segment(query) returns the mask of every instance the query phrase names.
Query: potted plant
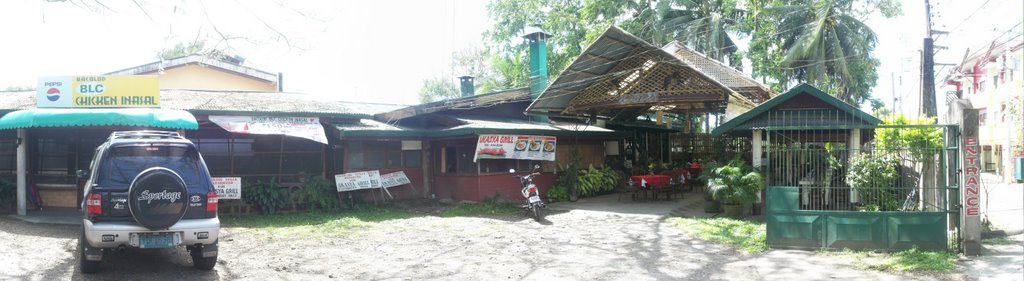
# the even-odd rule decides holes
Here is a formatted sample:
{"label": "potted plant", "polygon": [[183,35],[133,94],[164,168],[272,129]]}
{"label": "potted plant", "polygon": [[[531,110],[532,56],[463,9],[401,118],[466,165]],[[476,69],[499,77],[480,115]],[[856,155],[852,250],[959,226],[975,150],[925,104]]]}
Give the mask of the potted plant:
{"label": "potted plant", "polygon": [[712,194],[709,190],[705,190],[704,195],[704,211],[707,213],[718,213],[722,212],[722,206],[720,201],[714,199]]}
{"label": "potted plant", "polygon": [[754,170],[742,160],[736,159],[724,166],[714,169],[708,180],[708,190],[714,199],[722,201],[725,214],[729,217],[738,218],[742,216],[743,207],[747,204],[755,201],[759,192],[764,188],[765,184],[762,175]]}

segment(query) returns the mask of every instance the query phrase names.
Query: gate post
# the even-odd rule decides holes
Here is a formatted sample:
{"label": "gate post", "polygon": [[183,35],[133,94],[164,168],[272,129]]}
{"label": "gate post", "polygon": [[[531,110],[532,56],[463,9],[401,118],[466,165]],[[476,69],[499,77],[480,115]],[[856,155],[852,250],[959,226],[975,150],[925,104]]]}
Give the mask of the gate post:
{"label": "gate post", "polygon": [[961,197],[960,216],[960,228],[963,250],[965,255],[974,256],[980,255],[981,224],[980,219],[980,157],[980,149],[978,137],[979,117],[979,111],[968,102],[957,101],[951,104],[950,120],[956,120],[959,124],[961,134],[959,142],[962,172],[959,178],[961,190],[959,197]]}

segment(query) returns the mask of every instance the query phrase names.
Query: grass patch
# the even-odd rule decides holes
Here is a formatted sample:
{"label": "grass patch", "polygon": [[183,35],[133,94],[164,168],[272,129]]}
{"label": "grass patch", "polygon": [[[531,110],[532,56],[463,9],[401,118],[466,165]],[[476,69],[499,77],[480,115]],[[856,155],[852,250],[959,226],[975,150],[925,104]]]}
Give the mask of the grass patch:
{"label": "grass patch", "polygon": [[287,235],[296,234],[300,237],[318,236],[320,237],[347,233],[355,229],[367,227],[377,222],[395,219],[411,218],[411,214],[403,210],[392,208],[369,207],[361,206],[350,210],[316,211],[286,214],[233,216],[225,216],[221,217],[222,224],[227,227],[234,227],[247,228],[257,231],[263,231],[278,235]]}
{"label": "grass patch", "polygon": [[1020,244],[1021,242],[1010,239],[1006,237],[997,237],[993,238],[985,239],[981,240],[982,245],[983,244],[994,245],[1007,245]]}
{"label": "grass patch", "polygon": [[859,269],[874,270],[888,272],[894,271],[903,272],[927,272],[944,273],[953,271],[956,266],[957,254],[949,251],[928,251],[920,250],[915,247],[911,249],[898,252],[888,253],[877,253],[866,251],[855,251],[848,249],[837,252],[829,252],[824,254],[849,258],[853,260],[853,265]]}
{"label": "grass patch", "polygon": [[492,200],[486,200],[482,202],[474,204],[460,204],[453,208],[445,210],[441,214],[442,217],[487,217],[511,215],[516,214],[522,210],[519,206],[511,203],[503,203]]}
{"label": "grass patch", "polygon": [[765,224],[762,222],[741,220],[725,218],[689,218],[675,217],[669,219],[669,222],[684,231],[701,239],[712,241],[729,245],[735,247],[744,252],[751,253],[760,253],[767,250],[765,228]]}

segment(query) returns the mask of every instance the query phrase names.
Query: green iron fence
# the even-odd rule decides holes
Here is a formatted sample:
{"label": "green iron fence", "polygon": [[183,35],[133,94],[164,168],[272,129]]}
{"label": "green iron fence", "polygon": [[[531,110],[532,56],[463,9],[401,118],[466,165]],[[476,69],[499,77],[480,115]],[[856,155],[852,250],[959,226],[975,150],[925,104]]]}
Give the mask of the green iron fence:
{"label": "green iron fence", "polygon": [[944,249],[948,247],[950,225],[955,225],[956,171],[957,140],[956,127],[945,125],[885,125],[874,127],[858,127],[848,120],[834,120],[830,125],[814,124],[796,126],[764,126],[762,163],[767,182],[766,201],[767,244],[774,248],[805,248],[900,250],[916,246],[923,249]]}

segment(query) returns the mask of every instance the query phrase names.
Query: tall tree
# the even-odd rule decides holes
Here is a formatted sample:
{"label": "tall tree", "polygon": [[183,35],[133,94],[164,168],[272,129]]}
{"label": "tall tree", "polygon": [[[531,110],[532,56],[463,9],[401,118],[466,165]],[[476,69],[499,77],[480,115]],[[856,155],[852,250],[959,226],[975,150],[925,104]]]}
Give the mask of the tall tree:
{"label": "tall tree", "polygon": [[[748,18],[748,29],[753,31],[754,37],[751,42],[750,58],[755,68],[755,73],[773,78],[776,85],[786,85],[791,81],[808,83],[827,90],[838,98],[853,104],[859,104],[869,99],[871,89],[878,79],[875,70],[880,63],[872,54],[877,41],[876,34],[862,21],[877,11],[888,18],[900,14],[900,3],[889,0],[880,0],[856,2],[852,0],[823,0],[789,1],[774,0],[768,8],[756,9],[752,18]],[[751,0],[755,4],[770,4],[765,1]]]}
{"label": "tall tree", "polygon": [[659,29],[669,34],[673,39],[683,42],[689,47],[719,61],[726,62],[726,58],[733,67],[739,68],[741,64],[741,57],[736,55],[739,49],[730,33],[737,33],[743,31],[741,29],[746,11],[737,7],[737,3],[733,0],[664,0],[658,2],[660,25]]}
{"label": "tall tree", "polygon": [[492,62],[506,87],[523,87],[529,84],[527,47],[521,37],[526,26],[535,25],[552,35],[547,41],[548,63],[549,75],[555,77],[580,55],[583,50],[611,25],[618,25],[627,31],[644,39],[654,42],[666,42],[665,37],[655,30],[657,23],[653,0],[494,0],[488,6],[488,12],[494,25],[484,33],[485,45],[492,54]]}
{"label": "tall tree", "polygon": [[459,89],[454,82],[454,78],[449,75],[440,75],[423,81],[423,85],[419,92],[420,101],[424,103],[448,99],[460,97]]}

